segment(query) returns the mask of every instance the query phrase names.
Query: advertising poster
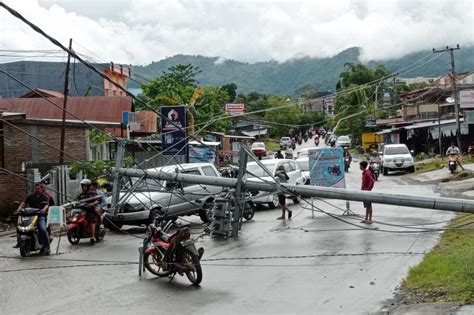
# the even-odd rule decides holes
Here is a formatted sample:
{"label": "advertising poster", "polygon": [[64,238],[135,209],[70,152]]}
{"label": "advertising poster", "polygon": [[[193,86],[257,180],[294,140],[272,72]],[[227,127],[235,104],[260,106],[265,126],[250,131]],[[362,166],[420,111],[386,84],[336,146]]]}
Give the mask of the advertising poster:
{"label": "advertising poster", "polygon": [[309,157],[310,179],[310,185],[338,188],[345,188],[344,164],[343,153],[343,149],[339,147],[335,148],[319,148],[308,150]]}
{"label": "advertising poster", "polygon": [[211,148],[203,146],[190,145],[188,149],[189,151],[189,162],[192,163],[199,163],[203,162],[208,163],[214,163],[215,161],[215,156],[214,152]]}
{"label": "advertising poster", "polygon": [[162,147],[163,155],[186,155],[186,146],[187,142],[186,137],[186,106],[181,105],[179,106],[163,106],[159,109],[162,115],[161,123],[162,129]]}

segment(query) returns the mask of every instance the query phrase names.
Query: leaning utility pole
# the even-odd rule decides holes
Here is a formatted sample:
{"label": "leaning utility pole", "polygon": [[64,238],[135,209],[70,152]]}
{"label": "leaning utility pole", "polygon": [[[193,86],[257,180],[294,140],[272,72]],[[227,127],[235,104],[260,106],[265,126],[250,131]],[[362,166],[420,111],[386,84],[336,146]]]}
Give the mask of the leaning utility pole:
{"label": "leaning utility pole", "polygon": [[[72,54],[68,53],[67,63],[65,73],[64,93],[63,110],[62,120],[61,131],[60,140],[59,163],[61,166],[64,162],[64,155],[65,133],[65,122],[66,118],[67,100],[69,89],[69,72],[71,55]],[[72,37],[69,42],[69,50],[73,49],[72,48]]]}
{"label": "leaning utility pole", "polygon": [[455,67],[454,54],[454,50],[459,50],[460,48],[459,43],[455,48],[453,48],[448,46],[444,49],[440,50],[433,49],[433,53],[448,52],[450,53],[451,61],[451,73],[453,84],[452,88],[453,94],[455,100],[454,107],[455,105],[456,127],[456,133],[457,145],[462,153],[462,145],[461,132],[459,112],[459,92],[457,89],[457,85],[456,80],[457,82]]}

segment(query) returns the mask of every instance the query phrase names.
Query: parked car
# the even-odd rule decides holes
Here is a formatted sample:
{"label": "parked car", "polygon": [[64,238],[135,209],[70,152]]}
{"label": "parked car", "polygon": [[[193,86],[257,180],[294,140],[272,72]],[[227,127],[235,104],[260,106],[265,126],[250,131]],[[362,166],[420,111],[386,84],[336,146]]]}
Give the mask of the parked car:
{"label": "parked car", "polygon": [[280,147],[285,148],[291,145],[291,138],[289,137],[281,137],[280,140]]}
{"label": "parked car", "polygon": [[352,142],[349,136],[339,136],[336,141],[336,146],[343,147],[351,147],[352,143]]}
{"label": "parked car", "polygon": [[267,155],[267,152],[266,148],[265,143],[261,142],[253,142],[251,146],[251,150],[254,155],[258,157],[262,157]]}
{"label": "parked car", "polygon": [[[212,208],[213,196],[222,192],[222,187],[205,185],[177,183],[149,178],[143,179],[131,178],[128,184],[127,190],[123,190],[120,194],[120,199],[117,211],[114,213],[107,214],[107,218],[116,226],[120,228],[124,225],[137,225],[154,223],[155,217],[162,216],[169,218],[180,216],[198,214],[203,222],[208,222],[210,218],[210,212]],[[175,173],[177,168],[180,173],[204,176],[221,177],[214,165],[210,163],[186,163],[188,164],[172,165],[149,170],[154,170],[169,173]],[[116,228],[110,223],[108,227]],[[108,204],[112,203],[109,197]]]}
{"label": "parked car", "polygon": [[389,171],[400,171],[398,170],[406,171],[412,173],[415,171],[414,160],[408,147],[404,144],[388,144],[384,146],[382,154],[382,169],[383,175],[387,175]]}
{"label": "parked car", "polygon": [[[287,183],[291,184],[302,185],[304,184],[304,179],[299,166],[294,160],[286,159],[273,159],[269,160],[262,160],[261,163],[265,166],[266,170],[265,170],[255,162],[249,162],[247,165],[247,170],[249,173],[246,179],[248,181],[275,181],[269,174],[271,174],[274,178],[277,168],[281,165],[283,165],[289,178]],[[279,205],[277,193],[260,192],[251,199],[257,205],[265,204],[274,209]],[[299,197],[287,195],[296,203],[300,201]]]}

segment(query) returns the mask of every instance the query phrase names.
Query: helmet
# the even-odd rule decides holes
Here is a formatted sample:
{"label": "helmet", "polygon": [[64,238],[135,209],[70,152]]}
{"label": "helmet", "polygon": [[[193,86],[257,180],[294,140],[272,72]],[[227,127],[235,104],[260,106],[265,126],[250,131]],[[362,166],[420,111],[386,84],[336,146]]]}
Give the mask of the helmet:
{"label": "helmet", "polygon": [[91,185],[91,180],[89,179],[84,179],[82,180],[81,180],[80,184],[83,185]]}

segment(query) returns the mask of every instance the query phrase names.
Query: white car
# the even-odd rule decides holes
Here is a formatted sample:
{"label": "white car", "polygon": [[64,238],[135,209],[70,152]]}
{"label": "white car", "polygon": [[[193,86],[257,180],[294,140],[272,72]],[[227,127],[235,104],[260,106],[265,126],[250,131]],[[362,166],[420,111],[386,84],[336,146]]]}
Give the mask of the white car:
{"label": "white car", "polygon": [[[274,178],[277,168],[282,164],[289,178],[287,184],[304,185],[304,179],[299,166],[294,160],[288,159],[272,159],[270,160],[261,160],[260,162],[265,166],[266,171],[255,162],[249,162],[247,165],[247,169],[248,173],[246,179],[248,181],[268,181],[272,182],[276,181],[269,175],[271,174]],[[261,192],[251,199],[256,205],[265,204],[272,208],[276,208],[279,204],[277,193]],[[292,196],[286,195],[295,202],[293,203],[298,203],[300,199],[296,196]]]}
{"label": "white car", "polygon": [[[215,186],[169,182],[162,180],[157,180],[150,178],[145,179],[131,178],[127,190],[123,190],[120,194],[119,205],[117,211],[108,215],[109,219],[118,227],[125,225],[137,225],[153,223],[157,216],[173,217],[186,215],[199,214],[203,222],[208,222],[210,217],[210,213],[214,196],[222,191],[222,187]],[[148,170],[170,173],[175,173],[177,169],[179,173],[204,176],[221,177],[214,165],[210,163],[186,163],[188,164],[172,165]],[[109,197],[108,204],[112,203]]]}
{"label": "white car", "polygon": [[408,147],[404,144],[388,144],[384,146],[382,154],[382,166],[383,174],[387,175],[389,171],[400,171],[398,170],[406,171],[410,173],[414,173],[415,169],[414,160]]}
{"label": "white car", "polygon": [[280,140],[280,146],[284,148],[285,148],[291,145],[291,138],[289,137],[281,137]]}
{"label": "white car", "polygon": [[309,185],[310,183],[310,179],[309,158],[309,150],[316,149],[318,148],[316,147],[311,147],[307,148],[303,148],[298,152],[296,160],[301,170],[305,185]]}
{"label": "white car", "polygon": [[351,147],[352,143],[352,142],[349,136],[339,136],[336,141],[336,146],[343,147]]}

